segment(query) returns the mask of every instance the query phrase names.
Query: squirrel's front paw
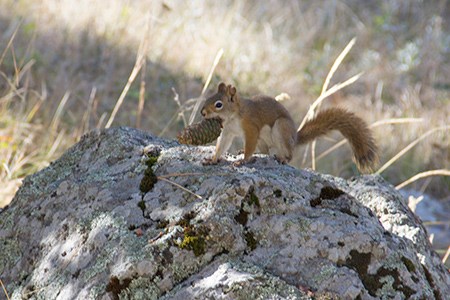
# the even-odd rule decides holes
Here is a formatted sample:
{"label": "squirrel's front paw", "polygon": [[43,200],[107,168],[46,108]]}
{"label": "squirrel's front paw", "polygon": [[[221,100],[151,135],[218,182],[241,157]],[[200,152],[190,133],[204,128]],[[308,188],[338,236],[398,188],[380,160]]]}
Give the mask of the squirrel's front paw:
{"label": "squirrel's front paw", "polygon": [[220,159],[211,158],[207,158],[203,160],[202,163],[204,166],[213,165],[217,165],[219,163]]}
{"label": "squirrel's front paw", "polygon": [[235,167],[238,167],[244,165],[247,161],[243,159],[235,161],[231,164]]}
{"label": "squirrel's front paw", "polygon": [[289,159],[285,158],[277,157],[279,156],[275,155],[274,158],[277,162],[284,165],[288,163],[289,161]]}
{"label": "squirrel's front paw", "polygon": [[233,166],[238,167],[244,165],[248,163],[252,163],[255,162],[256,158],[254,157],[252,157],[248,159],[241,159],[234,162],[233,161]]}

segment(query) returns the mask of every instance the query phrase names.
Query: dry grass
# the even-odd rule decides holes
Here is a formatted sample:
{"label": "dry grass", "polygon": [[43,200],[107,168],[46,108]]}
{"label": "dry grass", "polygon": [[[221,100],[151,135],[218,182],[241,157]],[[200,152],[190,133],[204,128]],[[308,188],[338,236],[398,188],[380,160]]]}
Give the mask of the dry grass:
{"label": "dry grass", "polygon": [[10,300],[8,293],[1,279],[0,280],[0,284],[2,287],[4,293],[7,300]]}
{"label": "dry grass", "polygon": [[415,175],[409,179],[403,182],[395,187],[397,190],[401,189],[417,180],[424,178],[426,178],[432,176],[450,176],[450,170],[440,169],[442,170],[432,170],[424,172],[419,173]]}
{"label": "dry grass", "polygon": [[[426,135],[430,129],[449,127],[450,103],[450,33],[450,4],[446,0],[423,1],[385,1],[375,4],[355,0],[297,1],[200,1],[133,1],[119,0],[110,2],[86,0],[77,1],[63,0],[24,1],[0,0],[0,186],[0,207],[9,201],[23,177],[44,167],[80,138],[86,131],[111,125],[139,126],[154,133],[173,138],[189,117],[204,86],[214,86],[221,80],[235,84],[243,94],[265,93],[274,96],[286,91],[292,98],[283,102],[299,124],[310,106],[321,94],[323,86],[334,86],[355,74],[364,73],[355,83],[332,94],[324,104],[347,107],[371,123],[381,120],[409,118],[420,118],[424,121],[404,124],[387,124],[373,127],[382,152],[381,159],[384,164],[423,135],[427,136],[382,172],[383,176],[396,185],[419,173],[437,169],[446,170],[450,169],[450,140],[448,131],[442,130]],[[316,165],[317,170],[346,177],[356,174],[348,147],[338,147],[329,154],[319,156]],[[420,179],[409,185],[412,189],[423,190],[449,202],[450,180],[447,176],[434,176]],[[358,40],[329,81],[327,74],[339,53],[354,36]],[[316,153],[324,153],[336,141],[318,140]],[[303,165],[300,156],[296,166],[310,166],[310,156]],[[142,69],[140,83],[134,80]],[[221,48],[224,54],[216,58]]]}

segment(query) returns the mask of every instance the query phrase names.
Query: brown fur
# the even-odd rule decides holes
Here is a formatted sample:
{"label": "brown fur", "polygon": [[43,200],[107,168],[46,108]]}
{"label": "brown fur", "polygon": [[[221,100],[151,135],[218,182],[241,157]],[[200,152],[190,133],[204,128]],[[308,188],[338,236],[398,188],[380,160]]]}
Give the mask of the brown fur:
{"label": "brown fur", "polygon": [[306,122],[304,126],[297,132],[297,144],[299,145],[307,143],[333,130],[338,130],[348,141],[353,151],[354,157],[354,161],[362,172],[370,172],[378,162],[378,150],[371,132],[367,125],[363,120],[352,113],[340,108],[330,108],[319,112],[312,120]]}
{"label": "brown fur", "polygon": [[378,161],[377,148],[370,130],[364,121],[352,113],[339,108],[333,108],[321,111],[311,120],[305,123],[302,129],[297,132],[295,125],[288,111],[276,100],[267,96],[256,96],[251,99],[240,98],[235,87],[221,83],[218,88],[218,92],[206,100],[201,112],[205,118],[220,117],[223,121],[223,129],[216,146],[216,153],[209,163],[217,163],[221,155],[230,147],[234,137],[239,136],[244,139],[244,159],[237,164],[243,163],[249,160],[258,147],[262,153],[273,154],[282,163],[291,161],[294,147],[308,142],[333,130],[339,130],[349,142],[353,150],[355,162],[360,170],[366,172],[371,170]]}

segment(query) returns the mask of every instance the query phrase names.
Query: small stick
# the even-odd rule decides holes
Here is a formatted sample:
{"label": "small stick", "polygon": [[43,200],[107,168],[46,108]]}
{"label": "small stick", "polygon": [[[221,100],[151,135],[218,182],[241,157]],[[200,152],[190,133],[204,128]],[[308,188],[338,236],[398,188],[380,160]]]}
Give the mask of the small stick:
{"label": "small stick", "polygon": [[159,177],[156,177],[160,180],[166,181],[167,182],[187,192],[193,195],[198,198],[198,199],[203,200],[203,199],[204,198],[199,195],[174,182],[166,178],[157,176]]}
{"label": "small stick", "polygon": [[[164,178],[177,177],[194,176],[199,176],[206,175],[206,173],[174,173],[170,174],[162,175],[158,176],[158,178]],[[230,176],[230,174],[224,173],[219,173],[215,174],[211,174],[208,176]]]}
{"label": "small stick", "polygon": [[159,239],[164,235],[164,232],[162,231],[160,232],[159,232],[157,236],[152,238],[147,242],[152,243],[153,243]]}
{"label": "small stick", "polygon": [[166,178],[175,177],[192,176],[198,176],[205,175],[205,173],[174,173],[170,174],[162,175],[158,176],[158,178]]}

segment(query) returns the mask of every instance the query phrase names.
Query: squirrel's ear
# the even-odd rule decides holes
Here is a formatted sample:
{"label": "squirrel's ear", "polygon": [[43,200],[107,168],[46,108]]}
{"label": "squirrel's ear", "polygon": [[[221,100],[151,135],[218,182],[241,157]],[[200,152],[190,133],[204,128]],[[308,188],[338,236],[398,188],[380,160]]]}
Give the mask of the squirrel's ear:
{"label": "squirrel's ear", "polygon": [[226,93],[227,91],[227,87],[225,83],[221,82],[218,87],[218,92],[222,93]]}
{"label": "squirrel's ear", "polygon": [[228,93],[230,97],[231,98],[229,98],[231,102],[235,102],[237,98],[236,95],[237,91],[235,87],[231,85],[228,85]]}
{"label": "squirrel's ear", "polygon": [[230,85],[228,87],[229,92],[232,97],[235,96],[237,91],[235,87]]}

